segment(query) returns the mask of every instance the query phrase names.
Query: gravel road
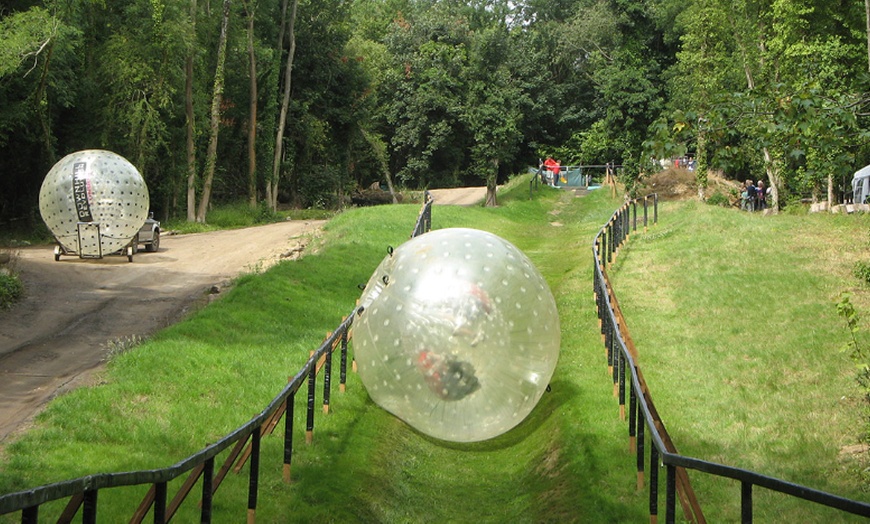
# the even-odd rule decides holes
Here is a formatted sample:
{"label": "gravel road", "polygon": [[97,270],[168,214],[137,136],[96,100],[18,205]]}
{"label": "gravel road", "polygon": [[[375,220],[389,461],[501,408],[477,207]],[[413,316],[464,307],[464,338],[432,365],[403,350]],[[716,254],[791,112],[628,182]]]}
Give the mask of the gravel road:
{"label": "gravel road", "polygon": [[301,246],[317,232],[324,221],[289,221],[254,228],[162,237],[159,251],[152,253],[141,251],[130,264],[126,257],[118,256],[87,260],[63,256],[59,262],[54,260],[53,245],[20,249],[17,267],[26,289],[25,299],[8,311],[0,312],[0,444],[15,432],[26,429],[35,414],[53,397],[88,380],[92,372],[103,364],[109,342],[148,335],[178,320],[195,305],[204,301],[213,285],[220,286],[242,273],[266,267]]}

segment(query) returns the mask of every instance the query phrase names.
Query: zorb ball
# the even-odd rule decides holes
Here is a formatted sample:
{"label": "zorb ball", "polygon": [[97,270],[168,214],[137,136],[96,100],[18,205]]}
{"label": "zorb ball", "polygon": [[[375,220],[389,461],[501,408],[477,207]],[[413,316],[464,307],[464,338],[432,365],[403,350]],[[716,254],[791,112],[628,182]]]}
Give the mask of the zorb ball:
{"label": "zorb ball", "polygon": [[360,302],[362,310],[354,324],[352,339],[359,375],[373,401],[421,432],[445,441],[472,442],[493,438],[516,426],[529,414],[547,388],[557,362],[560,345],[560,331],[556,303],[543,277],[519,249],[496,235],[473,229],[442,229],[413,238],[390,253],[377,268],[364,289]]}
{"label": "zorb ball", "polygon": [[[147,218],[149,207],[149,193],[143,178],[136,168],[123,157],[113,152],[101,150],[85,150],[69,154],[55,164],[47,174],[40,189],[39,202],[41,216],[58,242],[66,251],[76,253],[112,253],[123,249],[134,237]],[[90,226],[81,230],[90,233],[80,234],[80,225]],[[93,234],[93,226],[98,226],[99,235]]]}

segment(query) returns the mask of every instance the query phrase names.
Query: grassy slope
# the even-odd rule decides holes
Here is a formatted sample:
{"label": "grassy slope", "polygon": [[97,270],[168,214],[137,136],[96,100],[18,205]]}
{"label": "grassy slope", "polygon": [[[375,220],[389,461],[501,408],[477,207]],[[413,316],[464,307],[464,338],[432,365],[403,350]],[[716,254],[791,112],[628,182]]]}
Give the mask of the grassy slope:
{"label": "grassy slope", "polygon": [[[281,442],[277,436],[263,438],[259,522],[363,521],[372,522],[466,521],[497,522],[646,522],[646,492],[635,492],[634,457],[628,453],[626,425],[617,418],[591,298],[590,239],[618,204],[601,191],[580,200],[547,187],[530,202],[525,184],[503,193],[499,209],[437,207],[433,215],[433,227],[476,227],[504,236],[529,255],[550,283],[561,314],[563,348],[552,389],[524,423],[502,437],[471,445],[448,444],[423,437],[371,403],[356,376],[350,373],[347,393],[334,397],[329,417],[318,414],[314,446],[303,443],[304,408],[297,407],[292,485],[281,483]],[[99,471],[157,467],[172,463],[238,426],[262,408],[352,304],[389,245],[399,245],[408,237],[419,207],[408,205],[352,210],[331,220],[320,252],[297,261],[284,263],[264,274],[242,277],[230,295],[112,362],[100,386],[74,392],[55,401],[40,418],[36,428],[8,449],[0,476],[0,493]],[[651,289],[667,288],[668,305],[685,301],[680,278],[662,279],[675,252],[665,250],[655,263],[647,260],[670,242],[698,235],[692,222],[700,217],[726,233],[745,221],[763,220],[705,207],[696,210],[668,209],[660,215],[663,223],[649,235],[634,237],[616,267],[619,294],[644,357],[674,335],[650,339],[663,324],[688,338],[681,310],[671,311]],[[705,456],[695,442],[713,441],[721,427],[701,434],[697,417],[711,417],[710,413],[685,413],[684,388],[670,388],[674,366],[659,365],[647,373],[681,450]],[[217,497],[217,522],[237,522],[246,507],[246,475],[229,475]],[[101,520],[118,521],[143,494],[140,488],[100,493]],[[804,479],[784,477],[827,489],[810,460],[776,455],[774,461],[806,467]],[[730,496],[714,485],[711,504],[730,508]],[[195,504],[187,503],[178,521],[195,521]],[[848,388],[849,371],[839,367],[839,380]],[[773,220],[760,223],[756,230],[775,229]],[[694,246],[704,257],[709,250],[702,242]],[[664,354],[655,361],[650,353],[648,365],[669,360]],[[674,321],[653,323],[656,314]],[[720,360],[735,362],[724,349]],[[640,295],[635,303],[627,299],[632,291]],[[759,402],[758,396],[747,396],[739,400]],[[808,303],[800,312],[816,313]],[[831,360],[843,359],[834,351]]]}
{"label": "grassy slope", "polygon": [[[435,208],[434,227],[471,226],[501,234],[527,252],[549,280],[560,307],[576,311],[563,321],[563,354],[552,388],[526,422],[505,436],[483,443],[461,446],[434,441],[411,430],[372,404],[354,374],[350,376],[347,393],[333,400],[330,417],[318,416],[314,446],[305,446],[297,434],[293,468],[294,483],[287,487],[280,480],[280,438],[265,438],[259,518],[267,523],[340,520],[387,521],[478,520],[482,521],[631,520],[643,518],[642,496],[636,496],[624,436],[606,383],[602,385],[601,349],[589,296],[589,243],[593,232],[616,206],[604,196],[579,201],[549,188],[530,202],[523,183],[502,195],[501,208]],[[258,275],[243,277],[227,297],[111,362],[100,386],[74,392],[53,402],[30,433],[9,447],[0,478],[0,493],[99,471],[158,467],[171,463],[224,434],[261,409],[325,335],[349,311],[359,292],[355,285],[365,282],[389,246],[405,241],[420,207],[414,205],[352,210],[329,223],[324,247],[318,253]],[[244,476],[230,475],[218,496],[218,515],[238,515],[246,500]],[[100,493],[101,517],[113,520],[129,513],[114,502],[142,497],[141,488]],[[297,407],[296,428],[302,428],[304,410]],[[191,506],[180,518],[193,518]],[[563,227],[549,225],[550,220],[562,221]],[[554,207],[562,214],[547,214]]]}
{"label": "grassy slope", "polygon": [[[867,312],[867,292],[850,273],[855,261],[867,255],[868,216],[792,215],[762,216],[688,202],[663,206],[659,228],[633,242],[611,272],[617,294],[640,353],[640,362],[661,413],[679,450],[693,456],[745,468],[853,498],[870,500],[858,481],[861,464],[839,453],[843,447],[860,442],[864,413],[857,400],[853,365],[840,350],[848,335],[834,305],[840,291],[853,289],[859,310]],[[831,521],[841,517],[801,502],[787,500],[759,489],[756,495],[756,519],[775,522],[808,521]],[[696,475],[692,478],[704,507],[714,521],[739,521],[739,485]]]}

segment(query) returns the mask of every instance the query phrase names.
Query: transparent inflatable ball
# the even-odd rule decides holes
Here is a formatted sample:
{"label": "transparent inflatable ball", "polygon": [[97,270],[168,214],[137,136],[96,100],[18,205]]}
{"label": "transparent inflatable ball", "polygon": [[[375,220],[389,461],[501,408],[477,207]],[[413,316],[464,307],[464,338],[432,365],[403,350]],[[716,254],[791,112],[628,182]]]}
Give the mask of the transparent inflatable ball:
{"label": "transparent inflatable ball", "polygon": [[[84,150],[69,154],[56,163],[46,175],[39,193],[39,208],[43,220],[58,242],[69,252],[77,253],[98,251],[107,254],[121,250],[131,241],[148,216],[149,206],[149,193],[142,175],[128,160],[113,152],[102,150]],[[99,225],[99,235],[82,235],[82,242],[100,242],[99,246],[79,245],[79,224]]]}
{"label": "transparent inflatable ball", "polygon": [[426,435],[451,442],[473,442],[489,439],[505,433],[526,418],[546,390],[558,360],[560,345],[560,327],[555,301],[543,277],[526,256],[511,243],[491,233],[472,229],[438,229],[407,241],[384,258],[371,277],[360,300],[362,311],[354,322],[352,343],[360,377],[374,402]]}

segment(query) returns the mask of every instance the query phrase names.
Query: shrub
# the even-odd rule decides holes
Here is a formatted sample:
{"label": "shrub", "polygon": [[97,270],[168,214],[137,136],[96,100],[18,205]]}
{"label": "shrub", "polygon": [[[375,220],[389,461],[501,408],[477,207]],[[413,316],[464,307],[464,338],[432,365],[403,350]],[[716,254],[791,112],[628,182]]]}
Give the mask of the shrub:
{"label": "shrub", "polygon": [[23,284],[17,274],[5,269],[0,269],[0,309],[8,309],[23,295],[24,289]]}
{"label": "shrub", "polygon": [[266,224],[275,222],[278,218],[277,214],[273,211],[267,202],[264,200],[258,203],[254,220],[256,224]]}
{"label": "shrub", "polygon": [[865,283],[870,283],[870,263],[860,261],[855,264],[853,271],[853,275]]}
{"label": "shrub", "polygon": [[856,368],[856,380],[863,393],[865,429],[865,439],[870,437],[870,421],[867,417],[868,413],[867,409],[870,404],[870,353],[865,345],[859,340],[860,328],[860,316],[851,301],[851,293],[842,291],[836,304],[838,314],[844,321],[845,327],[849,335],[847,342],[841,346],[841,351],[847,353],[854,363]]}
{"label": "shrub", "polygon": [[705,202],[710,205],[716,205],[724,207],[730,207],[730,201],[728,197],[720,192],[716,190]]}

